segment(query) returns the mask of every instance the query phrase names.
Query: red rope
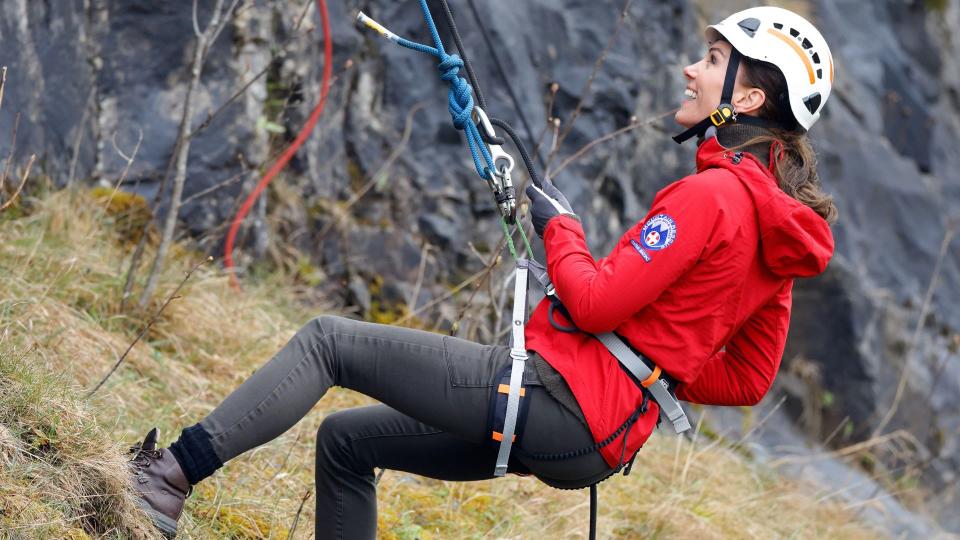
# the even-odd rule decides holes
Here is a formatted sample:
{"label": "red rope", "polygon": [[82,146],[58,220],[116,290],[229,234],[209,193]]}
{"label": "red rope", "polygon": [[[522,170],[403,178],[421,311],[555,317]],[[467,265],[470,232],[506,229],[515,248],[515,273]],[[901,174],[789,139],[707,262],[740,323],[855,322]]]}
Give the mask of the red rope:
{"label": "red rope", "polygon": [[266,173],[245,201],[233,219],[225,243],[224,264],[229,273],[232,286],[239,290],[240,286],[235,274],[232,253],[239,228],[245,218],[258,198],[267,186],[282,169],[286,166],[309,136],[321,116],[327,98],[332,71],[332,58],[333,52],[328,13],[325,0],[317,0],[317,5],[321,15],[324,40],[324,59],[320,98],[307,121],[295,139]]}

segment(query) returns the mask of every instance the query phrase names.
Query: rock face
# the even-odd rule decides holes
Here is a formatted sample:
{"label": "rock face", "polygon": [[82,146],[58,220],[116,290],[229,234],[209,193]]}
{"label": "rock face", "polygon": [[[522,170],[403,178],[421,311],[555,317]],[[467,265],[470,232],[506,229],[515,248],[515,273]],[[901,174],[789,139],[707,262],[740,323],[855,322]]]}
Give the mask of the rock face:
{"label": "rock face", "polygon": [[[819,0],[788,3],[811,14],[832,46],[837,66],[836,92],[812,136],[819,151],[821,178],[838,203],[837,254],[825,276],[796,285],[794,319],[778,392],[788,394],[787,409],[800,422],[818,416],[810,437],[819,441],[845,424],[831,440],[838,445],[869,438],[898,403],[882,433],[907,430],[913,439],[875,447],[880,464],[920,475],[935,494],[930,501],[944,527],[959,532],[960,448],[960,249],[942,242],[960,216],[960,38],[959,2]],[[395,46],[352,23],[360,7],[400,35],[423,42],[430,41],[415,1],[330,2],[335,75],[326,112],[303,150],[248,222],[245,241],[247,261],[262,255],[273,238],[300,249],[328,277],[319,284],[371,317],[401,316],[447,294],[450,287],[481,269],[501,238],[490,193],[474,171],[461,135],[452,128],[434,58]],[[59,182],[115,182],[137,148],[125,187],[152,196],[164,174],[175,141],[194,39],[190,3],[105,0],[46,2],[11,0],[0,3],[0,63],[10,67],[0,127],[0,154],[7,155],[15,110],[21,112],[16,155],[39,154],[45,171]],[[550,164],[554,168],[583,145],[613,131],[677,107],[685,84],[680,69],[702,52],[701,26],[725,15],[709,2],[633,0],[622,24],[616,23],[623,1],[542,0],[473,2],[494,47],[489,50],[468,2],[455,0],[453,7],[491,115],[506,119],[546,159],[556,138],[547,118],[558,117],[564,138]],[[198,130],[191,149],[183,225],[210,252],[220,253],[224,226],[273,154],[299,130],[319,95],[322,50],[318,15],[309,1],[245,0],[205,63],[193,126]],[[668,116],[596,147],[554,178],[584,219],[592,247],[598,255],[644,213],[656,190],[693,170],[693,147],[677,147],[667,136],[677,130]],[[493,340],[506,270],[496,270],[494,286],[482,288],[463,317],[462,335]],[[416,313],[423,324],[451,327],[469,293]],[[205,126],[208,116],[263,71],[263,75]],[[591,78],[594,61],[610,40],[606,61]],[[455,51],[441,17],[437,19],[450,53]],[[198,20],[207,21],[211,2],[202,2]],[[566,132],[581,99],[580,115]],[[266,212],[280,218],[267,227]]]}

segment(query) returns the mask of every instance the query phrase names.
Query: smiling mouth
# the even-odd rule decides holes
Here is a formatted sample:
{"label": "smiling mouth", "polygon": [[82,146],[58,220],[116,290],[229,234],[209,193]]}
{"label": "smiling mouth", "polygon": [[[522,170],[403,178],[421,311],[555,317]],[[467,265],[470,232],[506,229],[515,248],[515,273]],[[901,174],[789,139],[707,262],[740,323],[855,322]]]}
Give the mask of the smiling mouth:
{"label": "smiling mouth", "polygon": [[686,89],[684,93],[684,94],[688,99],[693,100],[697,99],[698,95],[695,91],[688,89]]}

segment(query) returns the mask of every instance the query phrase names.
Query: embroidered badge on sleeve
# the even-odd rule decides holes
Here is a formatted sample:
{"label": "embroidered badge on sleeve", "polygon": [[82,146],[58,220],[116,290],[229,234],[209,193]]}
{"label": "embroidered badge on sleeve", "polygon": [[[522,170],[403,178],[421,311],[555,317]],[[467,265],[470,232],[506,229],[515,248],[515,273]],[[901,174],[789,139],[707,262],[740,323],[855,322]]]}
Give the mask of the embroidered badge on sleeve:
{"label": "embroidered badge on sleeve", "polygon": [[665,214],[658,214],[649,219],[642,229],[640,240],[642,247],[649,250],[658,251],[666,248],[672,244],[675,240],[677,235],[677,228],[674,219]]}

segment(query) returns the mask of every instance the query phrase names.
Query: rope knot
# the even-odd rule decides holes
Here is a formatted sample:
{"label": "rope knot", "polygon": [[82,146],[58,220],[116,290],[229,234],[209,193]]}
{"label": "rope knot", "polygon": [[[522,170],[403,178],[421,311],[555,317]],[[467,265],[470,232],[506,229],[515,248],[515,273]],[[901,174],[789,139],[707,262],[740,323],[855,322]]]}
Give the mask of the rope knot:
{"label": "rope knot", "polygon": [[459,76],[459,69],[465,65],[463,61],[457,54],[451,55],[443,54],[437,67],[441,73],[440,78],[451,85],[448,94],[448,108],[455,128],[462,131],[470,121],[474,103],[472,95],[472,87],[463,77]]}

